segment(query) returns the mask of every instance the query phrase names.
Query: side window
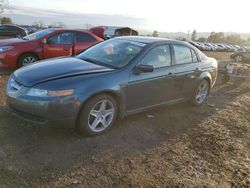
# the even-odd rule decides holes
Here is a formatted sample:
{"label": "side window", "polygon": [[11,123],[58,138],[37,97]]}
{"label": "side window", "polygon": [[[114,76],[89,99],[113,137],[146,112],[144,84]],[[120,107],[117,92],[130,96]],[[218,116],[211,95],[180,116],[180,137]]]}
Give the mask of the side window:
{"label": "side window", "polygon": [[76,41],[79,42],[95,42],[95,39],[90,35],[86,33],[77,33],[76,36]]}
{"label": "side window", "polygon": [[160,46],[156,47],[149,52],[143,59],[140,63],[140,64],[147,65],[152,65],[156,68],[164,67],[169,66],[171,66],[171,54],[169,45],[162,45],[164,46]]}
{"label": "side window", "polygon": [[198,62],[198,59],[196,54],[192,48],[191,50],[193,62]]}
{"label": "side window", "polygon": [[176,64],[181,64],[192,63],[193,61],[193,60],[190,48],[180,45],[173,45],[174,50],[175,52]]}
{"label": "side window", "polygon": [[2,25],[0,26],[0,30],[6,30],[6,26]]}
{"label": "side window", "polygon": [[70,32],[63,32],[65,33],[61,33],[53,36],[48,39],[49,44],[59,44],[64,45],[73,44],[74,38],[74,33]]}
{"label": "side window", "polygon": [[6,26],[7,30],[10,31],[17,31],[19,30],[14,27],[10,26]]}

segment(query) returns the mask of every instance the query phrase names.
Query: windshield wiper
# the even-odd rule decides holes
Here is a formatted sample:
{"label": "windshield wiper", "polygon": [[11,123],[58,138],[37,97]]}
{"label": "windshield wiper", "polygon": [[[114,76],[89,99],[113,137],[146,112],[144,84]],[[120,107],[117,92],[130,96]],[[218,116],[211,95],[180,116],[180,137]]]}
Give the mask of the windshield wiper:
{"label": "windshield wiper", "polygon": [[99,65],[107,67],[114,69],[118,69],[116,68],[118,67],[104,63],[97,60],[85,57],[81,57],[80,59],[81,59],[88,62]]}
{"label": "windshield wiper", "polygon": [[93,59],[84,57],[85,58],[81,58],[82,60],[87,61],[91,63],[98,64],[103,64],[101,65],[105,64],[101,62]]}

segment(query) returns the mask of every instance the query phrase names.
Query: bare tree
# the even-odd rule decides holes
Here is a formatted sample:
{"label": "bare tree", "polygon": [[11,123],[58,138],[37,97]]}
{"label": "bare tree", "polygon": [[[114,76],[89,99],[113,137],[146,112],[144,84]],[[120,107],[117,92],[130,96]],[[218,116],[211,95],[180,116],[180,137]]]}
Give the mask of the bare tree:
{"label": "bare tree", "polygon": [[92,25],[87,23],[86,25],[85,23],[85,27],[87,30],[91,28],[92,27],[94,27]]}
{"label": "bare tree", "polygon": [[9,1],[7,0],[0,0],[0,14],[2,14],[5,10],[9,8]]}

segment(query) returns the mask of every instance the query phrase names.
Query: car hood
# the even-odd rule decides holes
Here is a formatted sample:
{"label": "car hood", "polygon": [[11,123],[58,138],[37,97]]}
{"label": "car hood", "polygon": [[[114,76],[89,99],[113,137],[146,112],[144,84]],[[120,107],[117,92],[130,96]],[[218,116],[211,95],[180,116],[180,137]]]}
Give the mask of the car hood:
{"label": "car hood", "polygon": [[0,40],[0,46],[5,46],[14,44],[18,43],[22,43],[27,42],[27,40],[23,40],[18,38],[13,38],[9,39],[4,39]]}
{"label": "car hood", "polygon": [[111,71],[115,69],[113,69],[99,65],[94,64],[77,58],[71,57],[67,57],[63,58],[58,58],[39,62],[29,66],[21,68],[13,73],[14,78],[20,83],[24,85],[24,86],[31,87],[37,84],[48,81],[62,78],[81,75],[98,73]]}

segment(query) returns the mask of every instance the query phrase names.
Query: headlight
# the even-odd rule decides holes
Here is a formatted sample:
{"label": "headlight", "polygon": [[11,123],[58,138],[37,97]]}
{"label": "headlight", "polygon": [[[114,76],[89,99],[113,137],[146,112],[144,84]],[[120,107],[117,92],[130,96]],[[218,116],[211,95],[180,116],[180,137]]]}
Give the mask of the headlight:
{"label": "headlight", "polygon": [[5,52],[5,51],[15,48],[12,46],[3,46],[1,47],[0,48],[0,52]]}
{"label": "headlight", "polygon": [[31,88],[27,93],[27,95],[31,96],[44,97],[56,97],[69,96],[73,94],[74,92],[74,90],[72,89],[62,90],[52,91],[40,89],[35,88]]}
{"label": "headlight", "polygon": [[48,91],[46,90],[34,88],[32,88],[28,91],[27,95],[32,96],[44,97],[48,96]]}

